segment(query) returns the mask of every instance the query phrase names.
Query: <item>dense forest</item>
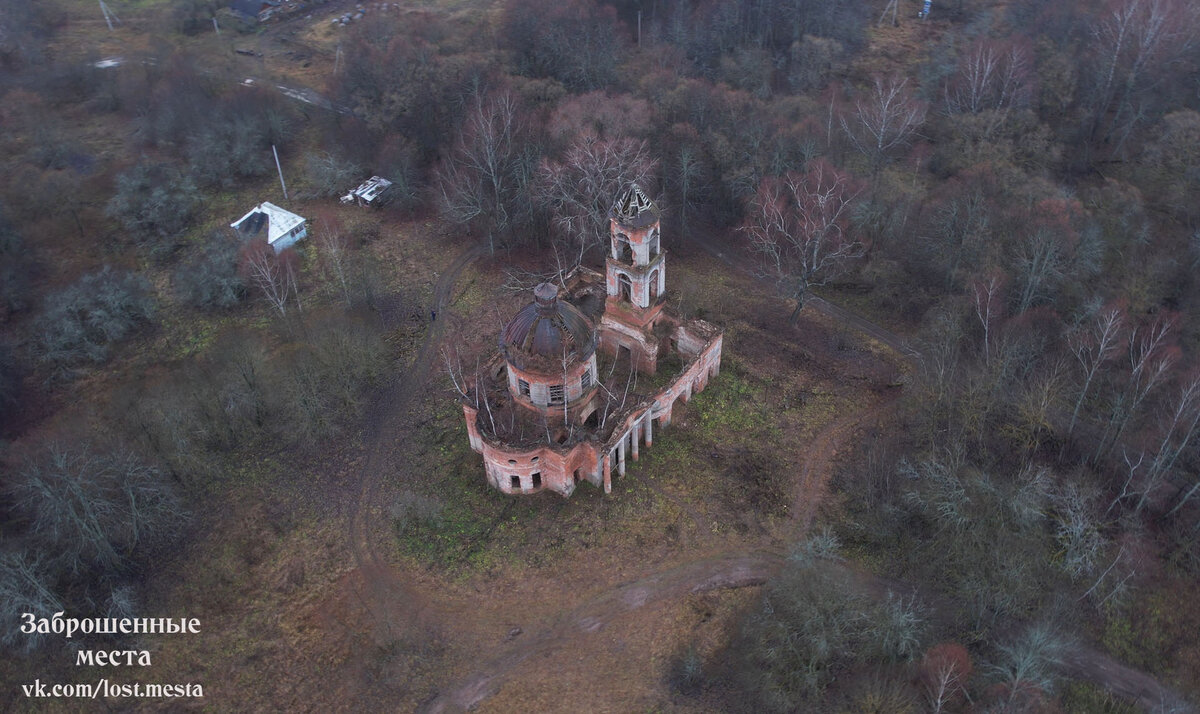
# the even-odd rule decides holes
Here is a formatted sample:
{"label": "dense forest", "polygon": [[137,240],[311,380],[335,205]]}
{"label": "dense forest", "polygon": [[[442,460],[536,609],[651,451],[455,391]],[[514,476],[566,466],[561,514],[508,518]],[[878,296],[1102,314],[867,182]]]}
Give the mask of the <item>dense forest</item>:
{"label": "dense forest", "polygon": [[[93,5],[73,0],[5,0],[0,11],[0,572],[0,642],[21,657],[1,670],[17,709],[16,683],[65,662],[60,638],[20,633],[21,612],[119,618],[171,611],[166,568],[260,500],[267,531],[290,532],[306,519],[263,494],[299,487],[302,464],[325,464],[369,435],[378,394],[435,330],[436,279],[464,249],[485,245],[490,281],[514,288],[604,258],[610,200],[630,180],[643,185],[663,209],[666,248],[681,256],[718,255],[745,266],[779,309],[762,330],[789,335],[819,300],[841,305],[904,342],[888,401],[840,452],[814,527],[773,544],[783,564],[734,606],[716,642],[677,637],[653,678],[662,692],[646,711],[1183,711],[1200,698],[1200,612],[1191,598],[1200,575],[1200,282],[1200,7],[1185,0],[935,2],[927,19],[913,0],[520,0],[370,4],[351,23],[337,20],[352,4],[325,2],[255,25],[214,0],[114,0],[116,36]],[[309,239],[277,255],[264,241],[242,242],[226,227],[259,200],[286,200],[309,219]],[[1129,701],[1118,687],[1082,685],[1071,674],[1084,644],[1164,684],[1160,702]],[[452,506],[408,490],[391,510],[393,532],[441,533]],[[336,198],[373,173],[396,182],[382,210],[348,211]],[[386,661],[433,683],[440,650],[414,646]],[[680,309],[712,317],[737,301],[683,290]],[[791,485],[797,472],[777,459],[758,464],[755,477]],[[427,700],[439,687],[414,684],[405,702]],[[321,101],[298,100],[277,85],[305,88]],[[103,61],[117,36],[123,48],[114,66]]]}

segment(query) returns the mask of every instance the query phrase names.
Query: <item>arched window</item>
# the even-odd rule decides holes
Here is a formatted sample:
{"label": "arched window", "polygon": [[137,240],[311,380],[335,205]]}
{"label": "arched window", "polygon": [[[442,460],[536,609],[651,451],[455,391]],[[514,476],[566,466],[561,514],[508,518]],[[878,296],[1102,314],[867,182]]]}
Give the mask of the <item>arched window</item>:
{"label": "arched window", "polygon": [[656,300],[659,294],[659,270],[655,270],[650,274],[648,283],[649,295],[649,300],[652,304]]}
{"label": "arched window", "polygon": [[627,238],[624,234],[619,234],[616,244],[617,253],[616,260],[626,264],[633,264],[632,248]]}
{"label": "arched window", "polygon": [[650,257],[653,258],[660,254],[660,236],[659,229],[656,228],[651,231],[649,243],[650,249]]}
{"label": "arched window", "polygon": [[618,285],[619,289],[618,294],[619,299],[627,302],[631,302],[632,287],[630,278],[624,274],[618,274]]}

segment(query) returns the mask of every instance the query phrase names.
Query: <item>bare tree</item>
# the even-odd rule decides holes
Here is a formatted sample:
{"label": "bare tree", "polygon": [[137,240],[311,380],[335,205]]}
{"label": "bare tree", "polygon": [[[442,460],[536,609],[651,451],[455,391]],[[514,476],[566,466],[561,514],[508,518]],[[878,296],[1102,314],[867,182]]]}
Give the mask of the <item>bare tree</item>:
{"label": "bare tree", "polygon": [[763,178],[750,205],[747,219],[741,229],[749,236],[753,250],[760,256],[764,273],[775,280],[781,291],[797,302],[789,320],[793,324],[797,319],[810,290],[844,273],[851,261],[865,254],[865,243],[847,233],[850,208],[858,194],[849,177],[824,159],[816,159],[804,174],[789,172],[786,176]]}
{"label": "bare tree", "polygon": [[990,363],[991,356],[992,328],[1003,312],[1003,290],[1005,286],[1005,277],[1000,271],[991,271],[988,275],[975,281],[972,286],[971,296],[975,314],[980,323],[983,330],[983,341],[985,364]]}
{"label": "bare tree", "polygon": [[1136,327],[1128,333],[1126,342],[1129,372],[1125,385],[1114,396],[1108,419],[1099,438],[1093,460],[1098,463],[1120,439],[1131,421],[1136,417],[1148,396],[1167,379],[1177,359],[1177,351],[1167,343],[1174,324],[1173,318],[1160,316],[1147,326]]}
{"label": "bare tree", "polygon": [[16,506],[30,518],[32,536],[44,552],[53,554],[53,560],[63,572],[75,574],[96,569],[104,574],[121,570],[139,543],[156,534],[171,520],[183,516],[177,500],[155,469],[145,466],[127,452],[98,456],[86,449],[70,449],[55,445],[41,458],[29,462],[16,479],[12,489]]}
{"label": "bare tree", "polygon": [[474,97],[453,149],[437,171],[437,191],[443,214],[452,221],[461,224],[478,224],[487,234],[489,245],[494,252],[498,238],[503,238],[528,215],[531,204],[529,193],[533,177],[534,158],[531,145],[525,139],[517,101],[509,91],[502,91],[490,95]]}
{"label": "bare tree", "polygon": [[1082,381],[1067,432],[1068,438],[1072,434],[1077,423],[1079,414],[1095,378],[1102,366],[1111,360],[1117,351],[1124,326],[1124,312],[1118,307],[1113,306],[1098,312],[1087,325],[1072,332],[1068,337],[1068,346],[1083,370]]}
{"label": "bare tree", "polygon": [[997,120],[1001,121],[1012,109],[1026,106],[1030,102],[1032,65],[1028,50],[1022,45],[1010,42],[1004,43],[988,39],[981,39],[972,46],[960,61],[956,72],[947,84],[944,91],[944,107],[948,114],[966,113],[977,114],[987,111],[997,111]]}
{"label": "bare tree", "polygon": [[855,101],[855,109],[851,117],[841,116],[841,126],[854,147],[870,161],[873,174],[877,172],[890,152],[905,145],[910,141],[924,121],[926,113],[926,104],[915,98],[907,86],[907,79],[876,76],[867,95]]}
{"label": "bare tree", "polygon": [[280,313],[281,317],[286,317],[289,300],[293,294],[298,298],[297,274],[298,270],[293,252],[289,251],[276,255],[273,248],[264,241],[255,241],[246,244],[242,251],[241,266],[247,280],[257,288],[268,302]]}
{"label": "bare tree", "polygon": [[556,230],[555,246],[561,250],[567,270],[581,263],[589,251],[608,245],[608,212],[614,198],[628,183],[637,183],[644,187],[652,185],[658,162],[651,158],[644,141],[622,138],[605,140],[586,133],[571,144],[560,161],[544,161],[540,167],[537,186],[539,198],[553,216]]}
{"label": "bare tree", "polygon": [[317,229],[314,236],[322,258],[322,262],[330,277],[338,284],[347,307],[351,305],[352,299],[349,277],[349,240],[339,221],[335,217],[323,216],[317,222]]}
{"label": "bare tree", "polygon": [[1027,711],[1043,693],[1051,691],[1058,677],[1056,671],[1064,646],[1060,637],[1047,626],[1040,625],[1031,628],[1013,642],[999,647],[1000,661],[991,668],[1003,688],[1003,711]]}
{"label": "bare tree", "polygon": [[691,145],[686,145],[681,148],[673,165],[670,177],[680,200],[678,205],[681,229],[687,231],[690,214],[701,198],[708,194],[709,187],[705,179],[704,167],[698,152]]}
{"label": "bare tree", "polygon": [[1077,201],[1062,199],[1043,199],[1034,205],[1026,218],[1025,230],[1013,253],[1011,266],[1016,286],[1016,312],[1023,312],[1041,302],[1051,301],[1057,290],[1080,265],[1075,259],[1080,237],[1076,227],[1082,210]]}
{"label": "bare tree", "polygon": [[932,714],[939,714],[962,698],[965,684],[971,673],[970,657],[965,648],[960,645],[952,643],[942,643],[931,648],[923,658],[918,671],[918,677],[923,686]]}
{"label": "bare tree", "polygon": [[0,630],[0,642],[9,649],[30,652],[38,648],[49,637],[44,633],[23,634],[15,624],[19,621],[20,615],[24,612],[49,614],[65,610],[62,600],[54,591],[49,575],[40,560],[23,552],[8,551],[0,554],[0,620],[9,624]]}
{"label": "bare tree", "polygon": [[[1200,375],[1193,375],[1181,385],[1173,405],[1164,422],[1166,426],[1158,449],[1145,477],[1143,489],[1135,510],[1140,511],[1157,487],[1172,471],[1179,457],[1191,444],[1200,426]],[[1178,512],[1200,489],[1200,479],[1190,487],[1181,490],[1170,513]]]}
{"label": "bare tree", "polygon": [[1194,4],[1184,0],[1111,0],[1091,27],[1094,48],[1100,65],[1091,102],[1093,138],[1113,143],[1115,151],[1120,152],[1133,129],[1145,116],[1141,101],[1149,89],[1162,80],[1166,73],[1161,70],[1188,51],[1195,41],[1198,12]]}

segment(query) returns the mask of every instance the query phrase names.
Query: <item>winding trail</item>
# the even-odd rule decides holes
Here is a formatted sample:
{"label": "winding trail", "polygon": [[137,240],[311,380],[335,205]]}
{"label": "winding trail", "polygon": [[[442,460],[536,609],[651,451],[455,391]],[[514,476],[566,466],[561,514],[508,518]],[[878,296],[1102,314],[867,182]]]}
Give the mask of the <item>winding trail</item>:
{"label": "winding trail", "polygon": [[[358,475],[358,495],[351,507],[348,520],[351,549],[367,595],[364,600],[379,627],[391,638],[421,618],[430,604],[420,591],[388,564],[379,552],[378,545],[386,529],[386,508],[381,495],[384,478],[391,465],[388,457],[413,436],[406,427],[411,424],[411,410],[415,397],[426,389],[447,322],[443,319],[431,321],[416,355],[408,368],[395,373],[390,381],[377,395],[367,410],[367,432],[364,437],[365,454]],[[431,309],[441,313],[446,313],[455,284],[463,270],[486,252],[486,246],[478,245],[464,251],[441,273],[434,287]]]}

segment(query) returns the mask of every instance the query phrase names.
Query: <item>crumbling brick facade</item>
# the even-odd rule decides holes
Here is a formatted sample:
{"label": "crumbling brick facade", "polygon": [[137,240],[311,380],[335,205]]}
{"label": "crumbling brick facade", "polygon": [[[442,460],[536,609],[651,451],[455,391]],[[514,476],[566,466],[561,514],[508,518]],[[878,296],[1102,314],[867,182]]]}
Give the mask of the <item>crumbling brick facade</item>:
{"label": "crumbling brick facade", "polygon": [[[652,446],[655,430],[670,424],[677,400],[686,402],[720,372],[722,330],[702,320],[681,320],[666,309],[666,254],[661,248],[660,216],[655,204],[634,184],[621,193],[610,212],[610,247],[604,276],[580,267],[564,279],[565,291],[545,282],[534,290],[534,301],[518,312],[501,333],[500,352],[485,371],[460,389],[471,448],[482,455],[489,484],[505,493],[524,494],[549,489],[568,497],[583,480],[610,493],[614,474],[624,476],[627,460],[638,459],[640,448]],[[636,387],[656,375],[665,363],[678,370],[666,380],[653,379],[653,390]],[[608,368],[602,375],[597,352],[606,357]],[[613,374],[624,375],[624,390]]]}

